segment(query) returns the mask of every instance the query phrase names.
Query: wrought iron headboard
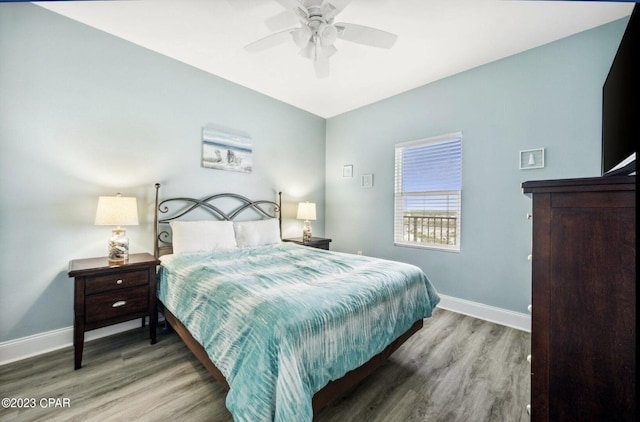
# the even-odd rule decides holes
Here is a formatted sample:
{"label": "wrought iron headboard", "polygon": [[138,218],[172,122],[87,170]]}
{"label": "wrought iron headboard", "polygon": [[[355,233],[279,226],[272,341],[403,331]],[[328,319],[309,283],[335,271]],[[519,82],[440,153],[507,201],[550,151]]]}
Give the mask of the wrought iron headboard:
{"label": "wrought iron headboard", "polygon": [[[219,220],[232,221],[242,213],[248,210],[252,210],[259,215],[268,218],[279,218],[280,233],[282,233],[282,218],[281,214],[282,192],[278,192],[278,203],[267,200],[253,201],[239,194],[227,193],[216,194],[203,199],[197,199],[185,197],[170,198],[159,202],[159,192],[160,184],[156,183],[154,218],[154,254],[156,258],[166,254],[172,253],[172,245],[169,239],[169,231],[165,228],[160,228],[161,224],[166,225],[196,210],[201,209],[207,211]],[[239,205],[227,212],[222,210],[211,202],[232,199],[239,201]],[[161,219],[159,214],[169,214],[169,208],[168,203],[175,203],[180,208],[172,215]]]}

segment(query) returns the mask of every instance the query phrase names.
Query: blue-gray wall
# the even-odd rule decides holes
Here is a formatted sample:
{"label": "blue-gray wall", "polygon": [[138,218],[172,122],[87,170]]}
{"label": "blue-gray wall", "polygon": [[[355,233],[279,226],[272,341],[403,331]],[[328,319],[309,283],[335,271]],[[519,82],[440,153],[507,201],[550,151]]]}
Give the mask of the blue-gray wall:
{"label": "blue-gray wall", "polygon": [[[527,259],[531,246],[531,222],[525,218],[531,207],[530,199],[522,194],[521,183],[528,180],[600,176],[601,122],[601,88],[628,20],[624,19],[532,50],[467,71],[328,120],[327,125],[326,210],[326,233],[333,238],[332,249],[404,261],[421,266],[441,294],[526,314],[531,292],[530,263]],[[394,149],[396,143],[449,133],[463,131],[463,174],[461,251],[457,253],[393,246]],[[545,147],[545,169],[519,170],[519,150]],[[360,175],[374,174],[374,187],[370,189],[360,187]],[[354,178],[342,178],[342,167],[353,164]]]}
{"label": "blue-gray wall", "polygon": [[[276,199],[276,190],[283,190],[285,237],[301,236],[302,222],[295,220],[295,206],[300,199],[318,203],[319,219],[313,225],[316,235],[324,234],[324,185],[325,119],[290,106],[28,3],[1,3],[0,12],[0,201],[0,342],[73,325],[73,281],[66,276],[70,259],[104,256],[111,228],[93,226],[98,196],[119,193],[137,196],[141,225],[128,228],[132,252],[152,251],[152,235],[154,182],[162,182],[162,196],[186,195],[197,197],[225,191],[237,192],[253,198]],[[253,139],[254,168],[251,175],[201,168],[201,127],[208,124],[248,133]]]}

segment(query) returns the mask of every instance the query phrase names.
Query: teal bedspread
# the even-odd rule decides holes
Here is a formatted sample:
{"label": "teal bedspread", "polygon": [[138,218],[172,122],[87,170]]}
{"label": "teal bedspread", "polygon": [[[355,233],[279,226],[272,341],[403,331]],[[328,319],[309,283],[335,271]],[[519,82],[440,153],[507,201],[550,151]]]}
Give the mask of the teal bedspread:
{"label": "teal bedspread", "polygon": [[430,316],[440,298],[423,272],[415,266],[398,262],[321,250],[285,242],[269,246],[162,257],[158,288],[158,298],[188,329],[193,336],[206,350],[211,360],[225,377],[230,387],[225,404],[236,421],[312,421],[312,396],[330,381],[361,365],[377,354],[418,320]]}

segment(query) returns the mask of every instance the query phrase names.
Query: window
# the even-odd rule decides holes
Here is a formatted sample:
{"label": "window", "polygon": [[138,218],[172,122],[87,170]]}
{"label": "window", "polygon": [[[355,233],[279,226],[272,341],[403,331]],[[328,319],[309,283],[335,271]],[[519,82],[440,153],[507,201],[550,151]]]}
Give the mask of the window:
{"label": "window", "polygon": [[395,194],[394,245],[421,247],[455,251],[460,251],[461,203],[461,165],[462,133],[458,132],[440,136],[397,144],[395,148]]}

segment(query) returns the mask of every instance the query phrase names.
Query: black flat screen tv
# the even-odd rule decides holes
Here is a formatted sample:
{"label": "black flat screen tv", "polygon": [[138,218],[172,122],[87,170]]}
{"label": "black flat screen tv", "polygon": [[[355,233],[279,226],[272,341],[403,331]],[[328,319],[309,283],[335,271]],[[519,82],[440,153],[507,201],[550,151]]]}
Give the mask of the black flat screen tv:
{"label": "black flat screen tv", "polygon": [[603,176],[626,175],[635,172],[635,160],[636,146],[640,138],[640,94],[639,90],[640,70],[638,63],[640,62],[640,5],[636,3],[607,77],[603,86],[602,152],[602,172]]}

